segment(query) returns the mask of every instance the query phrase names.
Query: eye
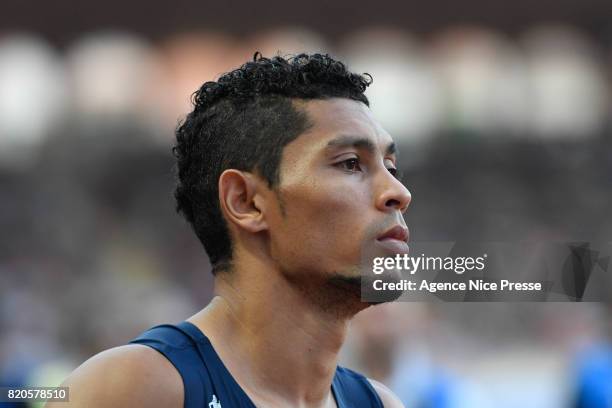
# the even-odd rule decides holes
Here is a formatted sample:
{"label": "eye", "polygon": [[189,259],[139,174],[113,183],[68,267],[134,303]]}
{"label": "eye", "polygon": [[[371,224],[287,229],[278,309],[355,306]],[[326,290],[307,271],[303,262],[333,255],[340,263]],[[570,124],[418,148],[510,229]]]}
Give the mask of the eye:
{"label": "eye", "polygon": [[362,171],[359,160],[358,158],[349,158],[351,159],[344,160],[336,165],[347,171],[353,173],[357,172]]}

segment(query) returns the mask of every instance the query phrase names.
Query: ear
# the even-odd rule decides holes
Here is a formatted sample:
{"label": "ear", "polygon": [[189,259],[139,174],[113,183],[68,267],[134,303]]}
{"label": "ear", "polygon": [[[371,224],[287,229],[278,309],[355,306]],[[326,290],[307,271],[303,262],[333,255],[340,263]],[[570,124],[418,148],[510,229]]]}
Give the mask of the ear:
{"label": "ear", "polygon": [[265,201],[259,190],[262,185],[260,180],[252,174],[234,169],[228,169],[221,174],[218,184],[220,206],[227,220],[247,231],[254,233],[259,232],[268,228],[263,211]]}

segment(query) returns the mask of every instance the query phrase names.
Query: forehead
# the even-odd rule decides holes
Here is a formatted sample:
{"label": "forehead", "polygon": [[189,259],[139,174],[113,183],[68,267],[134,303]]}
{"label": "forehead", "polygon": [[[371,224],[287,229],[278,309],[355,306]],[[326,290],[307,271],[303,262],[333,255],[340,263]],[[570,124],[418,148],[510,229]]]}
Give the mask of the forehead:
{"label": "forehead", "polygon": [[391,137],[383,128],[366,105],[358,101],[344,98],[333,98],[325,100],[315,100],[296,103],[297,107],[305,111],[311,124],[311,128],[287,146],[292,148],[291,150],[306,149],[310,151],[315,151],[325,148],[330,141],[340,136],[348,136],[368,139],[383,152],[393,141]]}

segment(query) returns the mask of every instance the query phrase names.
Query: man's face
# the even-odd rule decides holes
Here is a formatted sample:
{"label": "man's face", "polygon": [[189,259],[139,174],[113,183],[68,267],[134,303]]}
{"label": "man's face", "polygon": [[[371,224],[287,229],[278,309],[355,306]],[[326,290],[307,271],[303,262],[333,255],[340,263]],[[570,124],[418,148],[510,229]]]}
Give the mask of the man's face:
{"label": "man's face", "polygon": [[405,251],[407,247],[396,239],[381,239],[394,226],[406,229],[402,215],[411,200],[410,193],[393,174],[397,165],[392,138],[373,117],[369,108],[360,102],[342,98],[299,103],[300,108],[305,109],[313,126],[284,148],[280,169],[280,182],[277,189],[279,202],[278,209],[267,216],[269,228],[272,256],[290,280],[315,283],[333,278],[358,278],[364,259],[374,256],[389,256]]}

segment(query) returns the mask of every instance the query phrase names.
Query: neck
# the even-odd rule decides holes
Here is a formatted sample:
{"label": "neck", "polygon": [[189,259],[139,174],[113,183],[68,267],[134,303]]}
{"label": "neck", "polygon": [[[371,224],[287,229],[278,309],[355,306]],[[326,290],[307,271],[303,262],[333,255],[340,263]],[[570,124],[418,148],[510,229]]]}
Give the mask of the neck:
{"label": "neck", "polygon": [[324,296],[327,304],[295,283],[287,280],[281,272],[254,259],[248,259],[249,270],[242,270],[238,262],[233,271],[219,273],[215,280],[215,297],[205,309],[190,319],[204,331],[232,374],[250,396],[275,406],[282,400],[284,406],[307,407],[332,405],[330,389],[337,363],[338,354],[345,338],[349,319],[357,311],[343,305],[339,307],[330,307],[329,296]]}

